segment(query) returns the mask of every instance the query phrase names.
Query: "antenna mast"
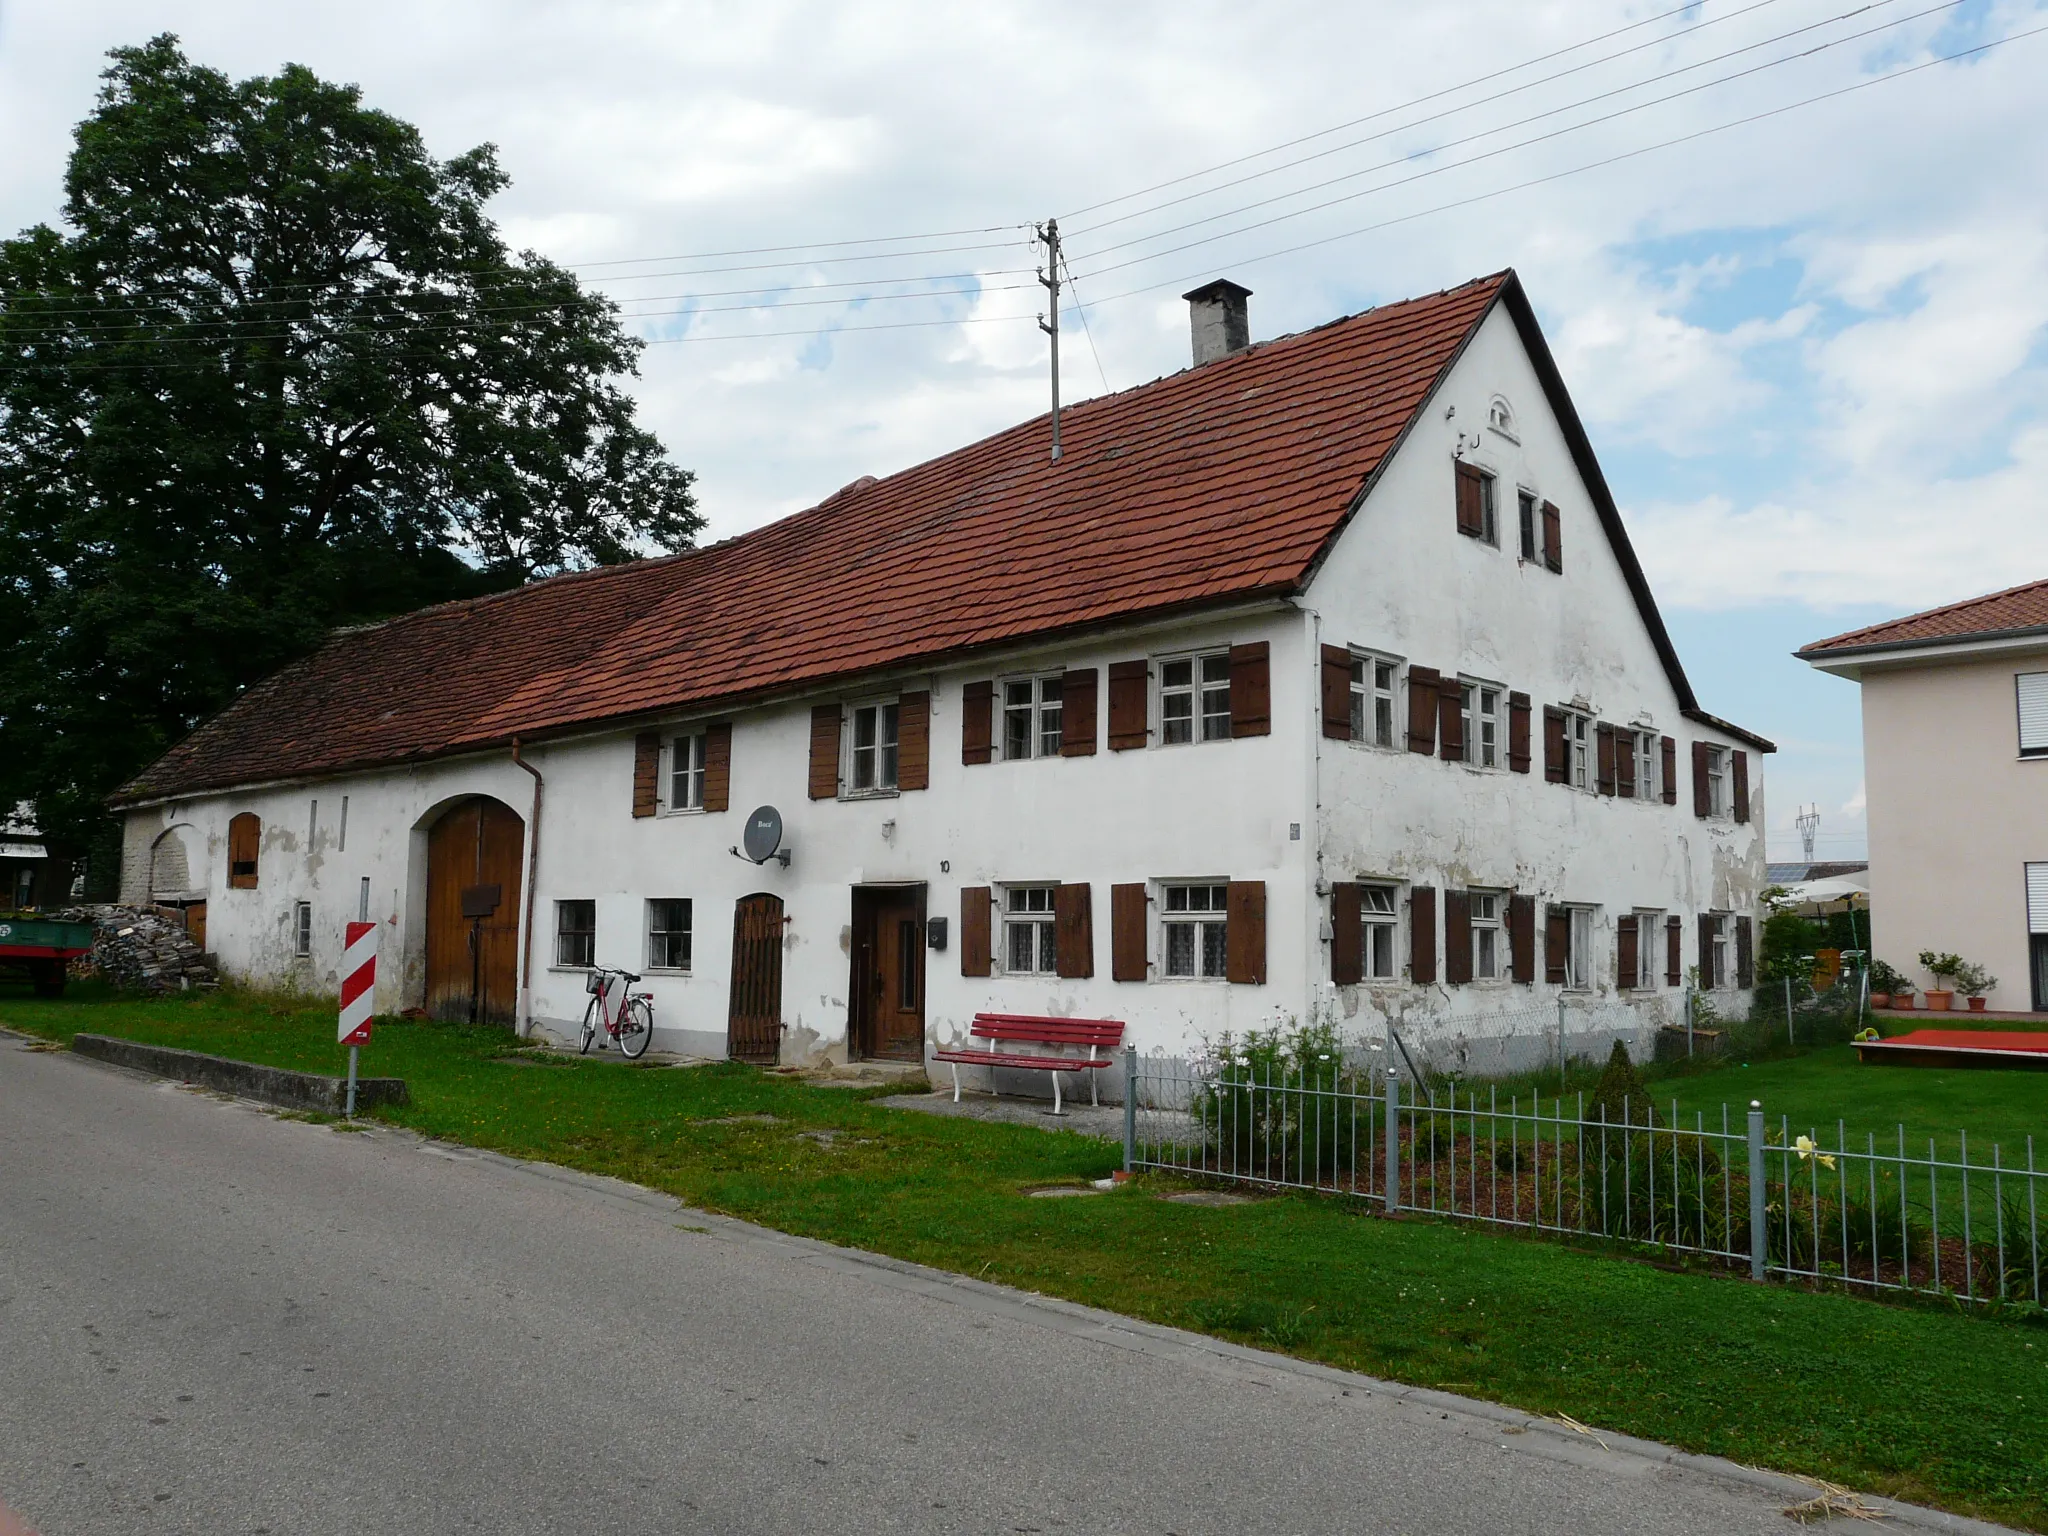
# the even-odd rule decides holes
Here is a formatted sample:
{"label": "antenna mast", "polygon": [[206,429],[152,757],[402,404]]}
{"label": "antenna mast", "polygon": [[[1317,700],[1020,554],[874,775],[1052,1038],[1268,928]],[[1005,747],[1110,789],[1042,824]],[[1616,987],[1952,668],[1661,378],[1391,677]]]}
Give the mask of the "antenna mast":
{"label": "antenna mast", "polygon": [[1059,370],[1059,330],[1061,250],[1056,218],[1047,220],[1037,231],[1038,238],[1045,244],[1047,253],[1046,265],[1037,272],[1037,279],[1049,292],[1050,320],[1045,313],[1038,316],[1039,327],[1048,335],[1050,343],[1051,421],[1051,459],[1061,458]]}
{"label": "antenna mast", "polygon": [[1801,809],[1794,820],[1802,840],[1805,861],[1810,865],[1814,862],[1816,835],[1820,820],[1817,804]]}

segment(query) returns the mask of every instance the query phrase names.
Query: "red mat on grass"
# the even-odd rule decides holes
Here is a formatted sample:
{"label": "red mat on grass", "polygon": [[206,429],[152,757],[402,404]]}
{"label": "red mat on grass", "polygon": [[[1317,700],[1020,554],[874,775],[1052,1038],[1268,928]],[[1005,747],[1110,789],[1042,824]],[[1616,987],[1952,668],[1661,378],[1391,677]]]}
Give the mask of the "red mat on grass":
{"label": "red mat on grass", "polygon": [[1919,1029],[1885,1040],[1856,1042],[1860,1058],[1866,1061],[1890,1059],[1924,1062],[1947,1061],[1956,1064],[2048,1065],[2048,1032],[1989,1031],[1941,1029]]}

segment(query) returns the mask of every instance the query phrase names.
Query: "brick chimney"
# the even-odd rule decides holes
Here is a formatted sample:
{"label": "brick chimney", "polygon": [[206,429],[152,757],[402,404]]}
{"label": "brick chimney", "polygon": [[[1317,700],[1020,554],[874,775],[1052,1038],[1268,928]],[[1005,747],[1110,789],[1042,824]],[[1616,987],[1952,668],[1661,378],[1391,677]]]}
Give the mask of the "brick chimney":
{"label": "brick chimney", "polygon": [[1228,279],[1217,279],[1182,296],[1189,303],[1194,366],[1199,366],[1242,350],[1249,346],[1248,301],[1252,291]]}

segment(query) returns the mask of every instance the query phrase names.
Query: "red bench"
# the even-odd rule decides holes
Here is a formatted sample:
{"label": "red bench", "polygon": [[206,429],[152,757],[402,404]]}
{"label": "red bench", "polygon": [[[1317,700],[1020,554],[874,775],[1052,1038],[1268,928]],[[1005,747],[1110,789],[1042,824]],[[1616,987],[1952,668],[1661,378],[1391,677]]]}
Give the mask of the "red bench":
{"label": "red bench", "polygon": [[[980,1013],[972,1021],[969,1038],[986,1043],[980,1048],[940,1049],[935,1059],[952,1064],[956,1104],[961,1092],[959,1065],[1046,1070],[1051,1074],[1055,1101],[1054,1114],[1061,1114],[1060,1073],[1090,1072],[1091,1104],[1098,1104],[1096,1072],[1114,1064],[1114,1051],[1122,1042],[1125,1027],[1123,1021]],[[1050,1053],[1055,1048],[1086,1050],[1086,1056]],[[1037,1052],[1015,1048],[1024,1046],[1045,1047]]]}

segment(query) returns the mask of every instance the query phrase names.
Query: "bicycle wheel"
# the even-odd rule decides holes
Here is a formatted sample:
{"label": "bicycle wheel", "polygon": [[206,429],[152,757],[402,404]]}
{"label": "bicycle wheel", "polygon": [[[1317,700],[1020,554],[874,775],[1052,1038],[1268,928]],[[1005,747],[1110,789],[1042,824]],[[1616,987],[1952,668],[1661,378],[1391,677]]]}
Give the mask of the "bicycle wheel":
{"label": "bicycle wheel", "polygon": [[638,997],[628,1000],[618,1027],[618,1043],[623,1054],[630,1059],[636,1059],[644,1054],[651,1043],[653,1022],[650,1004]]}
{"label": "bicycle wheel", "polygon": [[579,1053],[588,1054],[599,1027],[599,998],[593,995],[587,1005],[580,1032]]}

